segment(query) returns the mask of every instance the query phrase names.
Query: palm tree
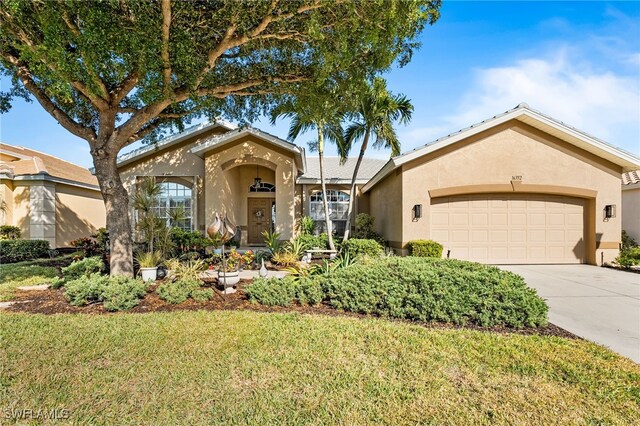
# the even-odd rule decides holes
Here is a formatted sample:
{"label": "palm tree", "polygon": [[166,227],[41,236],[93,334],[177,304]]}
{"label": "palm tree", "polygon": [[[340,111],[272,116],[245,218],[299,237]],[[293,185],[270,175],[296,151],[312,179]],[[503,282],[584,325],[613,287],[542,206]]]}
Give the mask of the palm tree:
{"label": "palm tree", "polygon": [[326,185],[324,177],[324,166],[323,161],[325,141],[338,144],[339,150],[343,150],[343,131],[341,124],[344,114],[337,111],[335,99],[326,90],[318,93],[309,93],[283,103],[272,112],[271,121],[273,125],[278,117],[283,117],[291,119],[288,138],[291,142],[302,133],[313,130],[317,130],[317,141],[310,144],[311,150],[317,150],[319,158],[320,176],[323,197],[322,197],[326,231],[328,235],[329,248],[335,251],[335,245],[333,240],[331,222],[329,214]]}
{"label": "palm tree", "polygon": [[343,144],[339,146],[341,159],[345,161],[352,146],[358,140],[362,140],[360,151],[353,173],[350,192],[350,196],[344,238],[344,242],[348,239],[351,226],[351,219],[353,212],[353,206],[356,195],[356,180],[361,163],[368,146],[370,137],[375,136],[373,148],[391,148],[391,156],[400,155],[400,142],[393,126],[396,121],[406,125],[412,118],[413,106],[408,98],[403,95],[394,95],[387,90],[386,81],[378,77],[373,80],[361,95],[359,105],[356,111],[352,114],[355,120],[346,130]]}

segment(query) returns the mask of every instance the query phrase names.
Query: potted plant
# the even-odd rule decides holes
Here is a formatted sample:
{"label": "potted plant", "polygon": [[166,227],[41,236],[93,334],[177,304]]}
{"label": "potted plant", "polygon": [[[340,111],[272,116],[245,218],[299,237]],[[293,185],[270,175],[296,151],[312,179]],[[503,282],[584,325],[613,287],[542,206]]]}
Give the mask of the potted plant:
{"label": "potted plant", "polygon": [[155,281],[157,278],[157,267],[160,262],[161,258],[159,252],[143,252],[137,256],[137,260],[140,267],[140,270],[143,281]]}
{"label": "potted plant", "polygon": [[224,286],[225,290],[229,287],[236,285],[239,281],[239,270],[243,261],[243,256],[235,250],[232,249],[226,258],[220,263],[218,274],[219,283]]}

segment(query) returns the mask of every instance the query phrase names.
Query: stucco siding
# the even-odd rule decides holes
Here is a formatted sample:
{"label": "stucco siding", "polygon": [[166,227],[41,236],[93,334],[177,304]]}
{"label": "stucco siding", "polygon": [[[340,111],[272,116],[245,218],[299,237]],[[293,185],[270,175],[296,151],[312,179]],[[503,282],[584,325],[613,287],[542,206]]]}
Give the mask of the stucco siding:
{"label": "stucco siding", "polygon": [[56,224],[55,228],[56,242],[57,247],[68,247],[71,241],[83,237],[87,237],[95,232],[98,228],[106,226],[106,217],[104,204],[100,192],[92,190],[60,184],[57,184],[55,197],[56,205]]}
{"label": "stucco siding", "polygon": [[389,245],[396,249],[402,249],[403,216],[407,213],[403,207],[403,202],[406,197],[411,198],[409,193],[404,193],[402,174],[393,172],[383,180],[376,185],[369,193],[369,204],[370,214],[375,217],[374,227],[376,232],[380,233],[389,241]]}
{"label": "stucco siding", "polygon": [[622,217],[622,228],[633,238],[638,242],[640,242],[640,184],[634,184],[637,186],[630,189],[623,189],[622,194],[622,207],[621,211]]}
{"label": "stucco siding", "polygon": [[[402,171],[402,244],[414,239],[431,237],[430,211],[431,197],[457,194],[515,192],[545,193],[592,198],[593,206],[587,202],[586,236],[594,241],[587,241],[589,263],[611,261],[617,254],[616,244],[620,241],[621,217],[603,220],[603,211],[606,204],[621,204],[621,168],[596,156],[520,122],[511,121],[403,165]],[[420,220],[412,220],[411,208],[416,204],[422,204],[423,214]],[[377,185],[372,191],[372,209],[376,211],[373,201]],[[393,191],[388,191],[380,191],[392,195]]]}

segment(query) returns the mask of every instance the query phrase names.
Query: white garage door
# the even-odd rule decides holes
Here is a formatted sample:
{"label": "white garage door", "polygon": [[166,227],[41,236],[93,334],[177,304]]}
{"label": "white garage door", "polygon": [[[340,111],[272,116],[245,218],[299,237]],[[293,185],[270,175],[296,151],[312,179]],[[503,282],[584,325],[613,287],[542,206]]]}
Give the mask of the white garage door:
{"label": "white garage door", "polygon": [[527,194],[480,194],[476,195],[444,197],[433,199],[431,206],[431,238],[444,245],[445,255],[450,249],[450,257],[488,263],[502,264],[537,263],[582,263],[584,256],[584,200],[576,198],[549,195]]}

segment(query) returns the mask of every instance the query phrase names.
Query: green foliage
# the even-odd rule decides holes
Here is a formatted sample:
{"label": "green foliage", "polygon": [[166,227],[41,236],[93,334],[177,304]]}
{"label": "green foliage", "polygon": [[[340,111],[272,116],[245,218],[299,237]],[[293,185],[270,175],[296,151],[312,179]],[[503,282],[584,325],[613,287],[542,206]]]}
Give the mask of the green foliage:
{"label": "green foliage", "polygon": [[19,239],[21,236],[21,232],[20,228],[16,226],[7,225],[4,225],[0,226],[0,240],[7,239]]}
{"label": "green foliage", "polygon": [[316,305],[322,301],[323,295],[322,288],[317,277],[302,277],[296,278],[288,276],[284,278],[257,278],[246,288],[247,296],[250,300],[268,306],[288,306],[297,301],[302,304]]}
{"label": "green foliage", "polygon": [[205,288],[202,288],[194,290],[191,293],[191,298],[196,301],[199,302],[204,302],[209,301],[213,299],[214,293],[213,289]]}
{"label": "green foliage", "polygon": [[640,266],[640,247],[630,247],[624,250],[621,250],[618,257],[613,261],[620,266],[628,269],[632,266]]}
{"label": "green foliage", "polygon": [[199,232],[195,231],[189,231],[174,227],[170,231],[174,256],[179,256],[186,253],[195,252],[203,253],[205,251],[206,247],[214,245],[212,240],[203,235]]}
{"label": "green foliage", "polygon": [[122,276],[117,276],[109,279],[108,285],[104,289],[102,293],[102,299],[104,308],[108,311],[119,311],[128,310],[138,305],[141,298],[145,297],[147,290],[147,284],[139,280]]}
{"label": "green foliage", "polygon": [[421,257],[425,257],[442,258],[443,246],[435,241],[431,240],[412,240],[407,243],[407,247],[409,251],[410,256]]}
{"label": "green foliage", "polygon": [[633,238],[624,230],[622,230],[621,235],[621,240],[622,244],[621,248],[623,251],[628,249],[630,248],[637,247],[638,245],[634,238]]}
{"label": "green foliage", "polygon": [[65,287],[65,296],[72,306],[81,306],[102,301],[102,296],[104,291],[108,285],[109,281],[109,277],[98,273],[95,273],[89,276],[81,276],[77,279],[66,282]]}
{"label": "green foliage", "polygon": [[374,231],[374,225],[375,217],[365,213],[359,213],[356,217],[355,222],[356,226],[356,230],[353,237],[359,239],[371,239],[375,240],[384,246],[386,242],[383,236]]}
{"label": "green foliage", "polygon": [[83,259],[75,261],[66,267],[62,268],[62,273],[65,281],[69,281],[78,279],[83,276],[87,277],[95,273],[99,273],[103,271],[104,265],[100,257],[87,257]]}
{"label": "green foliage", "polygon": [[143,297],[146,293],[147,286],[142,281],[122,276],[112,277],[96,273],[88,276],[84,275],[74,280],[68,281],[65,286],[65,296],[70,303],[75,306],[82,306],[92,303],[103,302],[103,305],[107,311],[118,311],[131,309],[139,304],[139,299]]}
{"label": "green foliage", "polygon": [[280,234],[276,232],[268,231],[264,231],[262,234],[264,241],[265,245],[272,256],[277,253],[281,251],[283,247],[283,243],[280,239]]}
{"label": "green foliage", "polygon": [[158,251],[154,252],[146,252],[138,253],[136,259],[141,269],[142,268],[153,268],[158,266],[161,260],[161,253]]}
{"label": "green foliage", "polygon": [[301,236],[310,235],[308,236],[314,235],[316,225],[315,221],[312,217],[308,216],[302,216],[298,222],[298,228]]}
{"label": "green foliage", "polygon": [[158,296],[165,301],[172,304],[178,304],[185,301],[192,296],[192,293],[200,288],[200,282],[195,280],[187,279],[178,279],[180,280],[164,282],[157,289]]}
{"label": "green foliage", "polygon": [[521,276],[508,272],[502,271],[495,267],[464,261],[440,259],[390,257],[364,265],[357,265],[337,271],[327,277],[323,284],[326,300],[336,308],[354,312],[421,321],[433,321],[460,324],[472,323],[484,326],[504,325],[518,328],[526,326],[540,326],[546,324],[548,307],[533,289],[527,287]]}
{"label": "green foliage", "polygon": [[296,259],[300,259],[304,254],[304,253],[307,248],[305,242],[300,240],[300,238],[294,238],[286,244],[286,250],[294,255]]}
{"label": "green foliage", "polygon": [[381,256],[383,253],[383,248],[381,244],[376,241],[371,239],[363,239],[351,238],[344,242],[341,249],[341,253],[346,253],[352,258],[361,255],[365,255],[375,257]]}
{"label": "green foliage", "polygon": [[275,263],[281,266],[286,267],[292,266],[298,263],[299,258],[296,254],[292,252],[287,250],[283,250],[274,254],[271,259]]}
{"label": "green foliage", "polygon": [[44,257],[48,255],[49,247],[49,242],[44,240],[6,239],[8,240],[0,240],[0,263],[10,263],[36,259]]}
{"label": "green foliage", "polygon": [[305,250],[314,249],[327,249],[328,245],[328,238],[327,234],[323,233],[324,234],[317,235],[303,234],[299,235],[296,239],[298,241],[303,245]]}
{"label": "green foliage", "polygon": [[104,256],[108,254],[110,250],[109,243],[109,232],[104,228],[99,228],[96,232],[89,237],[84,237],[71,241],[70,245],[83,251],[86,257],[100,256]]}
{"label": "green foliage", "polygon": [[199,259],[190,259],[183,261],[173,258],[175,259],[170,259],[165,262],[165,266],[169,269],[174,279],[179,280],[198,281],[200,278],[200,274],[205,270],[206,266],[205,260]]}

